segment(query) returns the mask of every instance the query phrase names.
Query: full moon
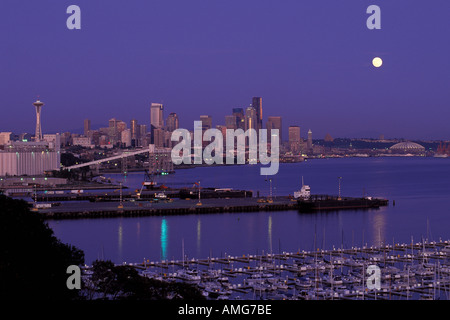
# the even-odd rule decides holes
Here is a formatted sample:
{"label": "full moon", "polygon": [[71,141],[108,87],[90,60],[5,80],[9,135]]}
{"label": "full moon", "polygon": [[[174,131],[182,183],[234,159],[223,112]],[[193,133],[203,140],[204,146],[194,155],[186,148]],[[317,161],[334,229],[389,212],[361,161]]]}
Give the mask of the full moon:
{"label": "full moon", "polygon": [[372,61],[373,66],[377,67],[377,68],[381,66],[383,62],[381,58],[377,57],[375,57]]}

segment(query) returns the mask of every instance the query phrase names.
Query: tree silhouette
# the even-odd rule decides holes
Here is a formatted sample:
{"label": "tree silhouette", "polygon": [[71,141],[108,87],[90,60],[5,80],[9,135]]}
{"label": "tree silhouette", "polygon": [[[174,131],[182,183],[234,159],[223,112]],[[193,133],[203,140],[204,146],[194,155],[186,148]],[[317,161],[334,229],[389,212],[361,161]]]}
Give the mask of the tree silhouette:
{"label": "tree silhouette", "polygon": [[66,283],[67,279],[70,275],[66,273],[68,265],[82,265],[84,261],[84,253],[73,246],[61,243],[54,235],[52,230],[38,213],[30,211],[28,203],[22,200],[15,200],[0,194],[0,299],[22,299],[33,300],[42,299],[46,300],[51,299],[73,299],[78,297],[78,290],[68,290]]}
{"label": "tree silhouette", "polygon": [[161,281],[140,276],[138,272],[134,267],[125,265],[116,266],[110,261],[102,261],[96,260],[93,264],[91,280],[98,293],[100,293],[103,299],[122,300],[191,300],[201,300],[205,299],[198,288],[196,286],[180,282],[172,283]]}

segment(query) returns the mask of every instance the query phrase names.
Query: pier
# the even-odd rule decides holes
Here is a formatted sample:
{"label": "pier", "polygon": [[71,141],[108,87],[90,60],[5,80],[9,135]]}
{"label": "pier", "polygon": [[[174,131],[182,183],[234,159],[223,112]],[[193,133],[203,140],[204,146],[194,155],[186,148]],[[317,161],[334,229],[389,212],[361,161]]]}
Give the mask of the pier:
{"label": "pier", "polygon": [[[221,257],[211,257],[200,259],[185,257],[181,260],[150,261],[145,259],[139,263],[129,263],[128,265],[135,267],[142,276],[170,282],[179,281],[193,284],[199,287],[208,299],[250,299],[317,300],[425,300],[450,299],[450,240],[429,241],[425,240],[418,243],[385,245],[378,247],[357,247],[326,250],[252,254],[237,256],[226,255]],[[367,285],[367,266],[377,266],[380,270],[380,288],[372,288]],[[86,280],[91,273],[89,266],[85,266],[84,271]]]}
{"label": "pier", "polygon": [[116,217],[156,216],[163,215],[175,215],[215,213],[249,212],[266,211],[297,210],[297,202],[287,197],[278,197],[269,202],[260,202],[261,200],[257,198],[225,198],[195,199],[163,199],[123,201],[116,199],[112,201],[98,202],[68,202],[62,203],[44,208],[37,209],[37,212],[47,219],[62,219]]}

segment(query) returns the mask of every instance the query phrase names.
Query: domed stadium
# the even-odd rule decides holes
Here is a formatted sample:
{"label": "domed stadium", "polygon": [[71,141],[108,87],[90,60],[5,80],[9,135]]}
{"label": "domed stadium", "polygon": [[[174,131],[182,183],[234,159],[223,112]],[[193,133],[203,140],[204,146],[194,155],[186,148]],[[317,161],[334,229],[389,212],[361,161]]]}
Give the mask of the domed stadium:
{"label": "domed stadium", "polygon": [[413,142],[407,141],[405,142],[401,142],[394,145],[389,148],[391,150],[395,152],[401,152],[414,153],[421,152],[425,151],[425,147],[424,147],[421,145]]}

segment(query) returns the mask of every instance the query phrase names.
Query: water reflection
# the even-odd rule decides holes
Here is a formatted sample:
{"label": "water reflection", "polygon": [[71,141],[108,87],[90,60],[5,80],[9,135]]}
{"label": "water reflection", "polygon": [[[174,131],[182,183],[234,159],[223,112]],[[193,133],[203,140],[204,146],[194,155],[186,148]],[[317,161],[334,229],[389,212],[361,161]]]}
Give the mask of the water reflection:
{"label": "water reflection", "polygon": [[165,260],[167,259],[168,239],[168,226],[166,218],[163,218],[161,222],[160,243],[161,241],[161,260]]}
{"label": "water reflection", "polygon": [[372,224],[373,230],[373,243],[375,246],[379,246],[384,245],[386,241],[385,237],[386,225],[386,217],[384,213],[378,211],[374,213]]}
{"label": "water reflection", "polygon": [[120,259],[122,259],[123,253],[123,220],[121,219],[119,220],[118,235],[118,255]]}
{"label": "water reflection", "polygon": [[200,218],[198,218],[197,223],[197,256],[200,256],[201,250],[201,222]]}
{"label": "water reflection", "polygon": [[272,217],[273,216],[269,215],[268,220],[268,239],[269,243],[268,244],[270,249],[270,253],[274,252],[272,250]]}

